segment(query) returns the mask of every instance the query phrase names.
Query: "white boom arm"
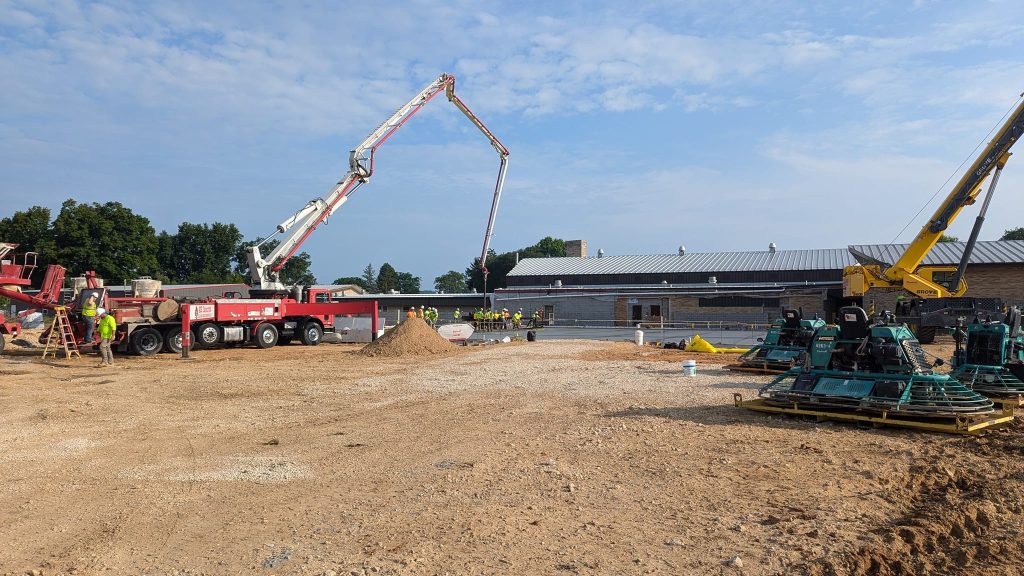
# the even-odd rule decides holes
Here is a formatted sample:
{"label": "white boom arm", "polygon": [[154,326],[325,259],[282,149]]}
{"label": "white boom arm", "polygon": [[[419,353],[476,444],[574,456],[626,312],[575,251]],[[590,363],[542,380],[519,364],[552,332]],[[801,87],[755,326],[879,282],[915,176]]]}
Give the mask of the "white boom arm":
{"label": "white boom arm", "polygon": [[[277,226],[277,231],[261,243],[246,248],[252,285],[261,289],[278,291],[287,289],[280,280],[280,271],[284,265],[294,254],[315,228],[340,208],[356,188],[368,181],[373,173],[375,152],[386,140],[438,93],[445,89],[447,98],[487,137],[500,156],[500,167],[481,254],[481,266],[486,274],[485,262],[507,167],[508,150],[502,144],[454,93],[455,76],[443,73],[375,129],[349,155],[349,170],[325,197],[312,200],[300,210]],[[278,233],[285,234],[276,248],[265,257],[261,257],[258,247]]]}

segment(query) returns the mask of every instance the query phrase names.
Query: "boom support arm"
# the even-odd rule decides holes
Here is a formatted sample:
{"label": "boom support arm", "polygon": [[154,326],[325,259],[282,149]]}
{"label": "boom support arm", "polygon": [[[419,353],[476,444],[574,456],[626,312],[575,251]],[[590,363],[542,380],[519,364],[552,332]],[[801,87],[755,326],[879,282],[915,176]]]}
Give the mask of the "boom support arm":
{"label": "boom support arm", "polygon": [[442,74],[396,111],[367,136],[359,145],[349,153],[349,170],[325,197],[312,200],[299,211],[277,226],[275,234],[285,234],[276,248],[264,257],[260,255],[259,246],[271,238],[246,249],[252,284],[266,290],[282,290],[286,287],[280,282],[280,271],[318,225],[324,222],[346,202],[349,196],[373,175],[375,151],[427,103],[443,90],[449,99],[489,140],[500,156],[500,166],[485,237],[481,261],[482,267],[487,252],[506,171],[508,151],[501,143],[454,93],[455,77],[449,74]]}
{"label": "boom support arm", "polygon": [[[1005,121],[995,136],[984,149],[901,256],[892,266],[884,267],[872,262],[848,267],[844,272],[844,295],[849,296],[861,296],[872,287],[902,287],[921,297],[927,298],[961,296],[967,289],[966,283],[960,281],[963,267],[971,253],[966,249],[963,256],[959,275],[956,267],[920,267],[926,256],[939,240],[943,233],[965,207],[975,203],[986,178],[996,170],[1001,170],[1011,154],[1010,150],[1024,132],[1024,99],[1022,99]],[[952,274],[957,285],[948,285],[937,278],[941,275]],[[990,201],[996,179],[992,179],[994,184],[990,187],[986,204]]]}

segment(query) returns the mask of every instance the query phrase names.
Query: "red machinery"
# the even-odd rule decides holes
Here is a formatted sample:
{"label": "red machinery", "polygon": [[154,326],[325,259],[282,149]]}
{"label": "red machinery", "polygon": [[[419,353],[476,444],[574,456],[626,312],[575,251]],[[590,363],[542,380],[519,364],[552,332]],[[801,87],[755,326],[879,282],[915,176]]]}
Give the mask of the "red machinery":
{"label": "red machinery", "polygon": [[[189,333],[196,346],[204,348],[227,344],[253,343],[262,348],[289,343],[295,338],[307,345],[319,345],[324,333],[333,332],[333,318],[338,315],[370,315],[372,335],[378,332],[377,302],[339,302],[333,300],[330,290],[322,288],[307,288],[287,296],[262,299],[241,298],[236,295],[185,302],[165,297],[112,297],[105,286],[100,286],[93,271],[85,274],[85,287],[77,292],[74,301],[66,304],[78,345],[96,345],[99,337],[95,330],[93,342],[84,342],[85,324],[79,312],[87,296],[95,292],[99,306],[106,308],[114,317],[118,326],[113,345],[117,351],[151,355],[163,350],[177,353],[182,351],[182,309],[191,311],[194,328]],[[65,270],[59,265],[49,265],[40,293],[33,296],[20,290],[31,283],[29,277],[35,268],[36,253],[25,253],[3,261],[3,274],[0,278],[0,295],[44,309],[52,309],[59,305]],[[0,338],[5,332],[17,335],[19,325],[4,322],[0,314]],[[17,245],[0,243],[0,257],[11,252]],[[39,338],[44,342],[48,334],[45,330]]]}
{"label": "red machinery", "polygon": [[[91,272],[86,274],[86,288],[76,293],[77,301],[67,305],[74,332],[80,340],[84,334],[84,322],[77,312],[90,293],[96,293],[99,306],[105,307],[117,320],[116,349],[150,355],[163,349],[186,354],[193,341],[197,347],[251,343],[263,349],[297,338],[307,345],[317,345],[324,333],[333,331],[333,316],[364,314],[371,315],[371,334],[376,335],[378,328],[377,302],[333,301],[329,289],[283,285],[279,272],[313,231],[340,207],[359,186],[367,182],[372,175],[376,150],[428,102],[442,92],[473,123],[498,153],[500,163],[480,258],[486,286],[487,271],[485,263],[507,167],[508,150],[455,94],[455,76],[443,73],[375,129],[349,155],[349,170],[324,198],[317,198],[277,226],[277,232],[286,234],[273,251],[264,256],[256,245],[247,248],[252,287],[251,298],[224,297],[185,302],[163,297],[110,297]],[[34,256],[31,267],[4,269],[2,274],[18,280],[12,290],[0,289],[0,294],[44,308],[53,308],[59,301],[59,292],[63,282],[64,268],[51,265],[38,297],[20,293],[34,267]]]}

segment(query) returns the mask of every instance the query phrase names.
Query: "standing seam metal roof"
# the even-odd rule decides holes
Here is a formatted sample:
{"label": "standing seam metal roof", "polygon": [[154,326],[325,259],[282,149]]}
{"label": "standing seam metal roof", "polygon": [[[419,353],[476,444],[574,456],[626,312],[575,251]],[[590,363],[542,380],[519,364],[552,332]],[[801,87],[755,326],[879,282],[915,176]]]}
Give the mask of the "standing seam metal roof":
{"label": "standing seam metal roof", "polygon": [[[1024,241],[979,241],[972,252],[969,264],[1015,264],[1024,263]],[[936,244],[924,259],[923,265],[957,265],[964,251],[965,243],[961,242],[942,242]],[[851,245],[850,248],[857,250],[887,263],[894,263],[907,248],[908,244],[895,244],[891,245]]]}
{"label": "standing seam metal roof", "polygon": [[[593,257],[524,258],[510,271],[509,276],[532,276],[640,274],[745,272],[820,270],[840,270],[857,262],[846,248],[830,249],[787,250],[746,252],[719,252],[653,255],[633,255]],[[1024,241],[979,241],[970,260],[970,264],[1024,264]],[[956,265],[963,252],[964,242],[938,243],[923,262],[928,265]],[[851,247],[885,262],[893,263],[906,248],[906,244],[890,245],[855,245]]]}

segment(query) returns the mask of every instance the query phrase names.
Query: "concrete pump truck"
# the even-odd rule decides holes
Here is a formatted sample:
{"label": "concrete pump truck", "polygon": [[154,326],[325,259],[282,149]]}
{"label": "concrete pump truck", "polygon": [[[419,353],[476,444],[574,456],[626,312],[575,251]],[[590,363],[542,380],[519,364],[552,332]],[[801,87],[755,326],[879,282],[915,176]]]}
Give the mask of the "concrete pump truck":
{"label": "concrete pump truck", "polygon": [[[186,354],[192,345],[203,348],[227,344],[253,344],[260,348],[268,348],[297,339],[307,345],[317,345],[325,332],[333,331],[334,316],[349,314],[370,315],[371,333],[377,335],[377,301],[335,301],[328,288],[286,286],[279,276],[283,267],[316,228],[341,207],[358,187],[367,182],[373,173],[375,151],[427,103],[441,92],[484,134],[499,155],[500,163],[480,258],[481,267],[486,276],[486,258],[507,168],[508,150],[455,94],[455,76],[442,73],[368,135],[349,155],[349,170],[325,197],[312,200],[296,213],[277,226],[275,234],[284,234],[277,247],[264,257],[259,250],[262,243],[246,248],[251,277],[249,297],[234,295],[181,302],[161,296],[112,297],[93,274],[86,272],[86,287],[67,308],[77,344],[94,344],[84,341],[84,322],[78,312],[85,295],[95,293],[99,301],[116,319],[118,326],[115,342],[116,350],[148,355],[163,351]],[[50,265],[41,293],[30,297],[19,289],[28,282],[32,267],[11,265],[0,271],[0,295],[27,303],[34,307],[53,309],[59,304],[65,269],[56,265]]]}

